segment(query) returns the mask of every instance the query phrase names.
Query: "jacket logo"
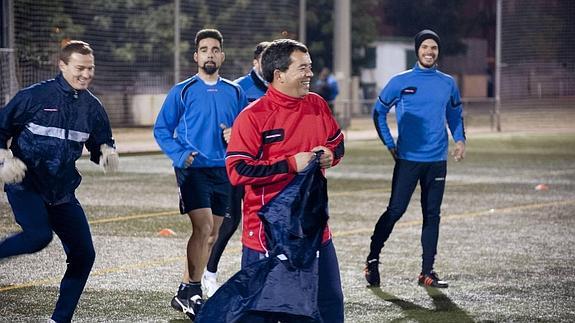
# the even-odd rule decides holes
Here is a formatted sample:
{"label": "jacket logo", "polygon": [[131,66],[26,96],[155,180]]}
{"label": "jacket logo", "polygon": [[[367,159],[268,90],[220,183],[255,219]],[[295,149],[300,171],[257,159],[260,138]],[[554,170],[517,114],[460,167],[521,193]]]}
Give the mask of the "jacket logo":
{"label": "jacket logo", "polygon": [[49,112],[57,112],[60,110],[56,107],[51,107],[53,108],[45,108],[42,110]]}
{"label": "jacket logo", "polygon": [[415,94],[417,90],[417,88],[415,87],[408,87],[403,89],[402,89],[401,93],[404,94],[408,95]]}
{"label": "jacket logo", "polygon": [[284,140],[284,129],[272,129],[270,130],[264,131],[262,134],[264,144],[268,144],[276,142],[279,142]]}

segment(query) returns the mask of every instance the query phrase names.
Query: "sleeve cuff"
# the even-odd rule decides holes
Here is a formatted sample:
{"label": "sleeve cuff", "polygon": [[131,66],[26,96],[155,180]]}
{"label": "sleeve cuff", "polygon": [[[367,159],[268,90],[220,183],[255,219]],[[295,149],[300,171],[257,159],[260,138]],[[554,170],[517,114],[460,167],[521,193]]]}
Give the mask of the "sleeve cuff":
{"label": "sleeve cuff", "polygon": [[297,173],[297,164],[294,156],[290,156],[287,158],[288,166],[288,173]]}

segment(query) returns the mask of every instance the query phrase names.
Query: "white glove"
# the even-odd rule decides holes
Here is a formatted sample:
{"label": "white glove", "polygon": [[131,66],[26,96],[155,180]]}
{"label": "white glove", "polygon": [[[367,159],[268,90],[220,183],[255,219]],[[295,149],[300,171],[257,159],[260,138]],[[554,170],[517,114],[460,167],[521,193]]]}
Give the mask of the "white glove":
{"label": "white glove", "polygon": [[117,171],[119,166],[119,156],[115,148],[111,147],[106,144],[102,144],[100,147],[101,155],[99,163],[103,169],[105,173],[113,173]]}
{"label": "white glove", "polygon": [[20,159],[13,157],[11,150],[7,149],[0,149],[0,181],[7,184],[18,183],[24,179],[27,168],[26,166]]}

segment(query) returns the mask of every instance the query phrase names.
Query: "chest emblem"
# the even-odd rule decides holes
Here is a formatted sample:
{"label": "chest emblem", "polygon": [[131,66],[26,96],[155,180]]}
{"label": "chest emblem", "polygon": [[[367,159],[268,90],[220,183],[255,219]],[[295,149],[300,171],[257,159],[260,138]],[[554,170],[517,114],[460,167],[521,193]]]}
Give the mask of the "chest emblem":
{"label": "chest emblem", "polygon": [[401,93],[405,95],[411,95],[416,93],[417,92],[417,88],[415,87],[408,87],[403,89],[402,89]]}
{"label": "chest emblem", "polygon": [[285,132],[284,129],[278,128],[280,129],[273,129],[265,131],[262,133],[263,141],[264,144],[268,144],[276,142],[283,141]]}

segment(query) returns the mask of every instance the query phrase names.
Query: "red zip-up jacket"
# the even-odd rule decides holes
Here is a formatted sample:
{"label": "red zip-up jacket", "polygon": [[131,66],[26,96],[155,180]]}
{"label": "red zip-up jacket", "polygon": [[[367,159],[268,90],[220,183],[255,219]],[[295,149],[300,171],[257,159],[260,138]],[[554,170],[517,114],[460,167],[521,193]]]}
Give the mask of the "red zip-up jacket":
{"label": "red zip-up jacket", "polygon": [[[300,152],[306,152],[317,146],[324,146],[330,149],[334,156],[333,165],[338,164],[344,153],[344,140],[343,135],[325,100],[315,93],[310,93],[302,98],[294,98],[281,93],[270,85],[265,95],[245,108],[235,120],[226,156],[226,168],[232,185],[245,185],[245,192],[243,208],[243,225],[242,242],[245,247],[262,252],[267,252],[263,225],[257,214],[261,207],[269,201],[291,181],[296,173],[295,155]],[[330,239],[331,233],[327,226],[323,236],[324,242]]]}

